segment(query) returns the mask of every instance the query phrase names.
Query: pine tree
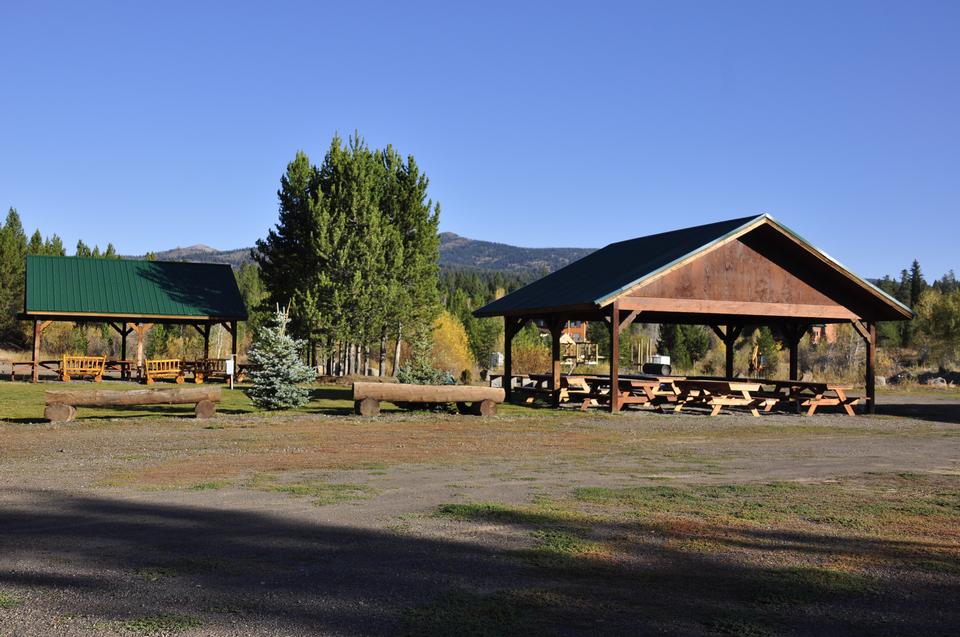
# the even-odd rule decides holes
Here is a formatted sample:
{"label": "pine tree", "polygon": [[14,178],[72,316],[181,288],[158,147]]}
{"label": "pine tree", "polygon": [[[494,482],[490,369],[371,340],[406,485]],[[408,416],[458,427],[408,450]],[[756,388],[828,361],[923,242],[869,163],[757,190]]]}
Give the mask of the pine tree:
{"label": "pine tree", "polygon": [[763,358],[763,368],[767,376],[773,376],[777,373],[779,366],[779,347],[769,327],[763,325],[757,332],[756,343],[759,353]]}
{"label": "pine tree", "polygon": [[13,342],[21,345],[23,336],[15,319],[15,314],[22,309],[24,290],[24,270],[28,244],[19,215],[15,209],[11,207],[0,229],[0,342]]}
{"label": "pine tree", "polygon": [[910,282],[909,286],[910,296],[909,307],[915,308],[922,294],[928,286],[922,274],[919,262],[915,259],[911,265],[910,274]]}
{"label": "pine tree", "polygon": [[91,257],[92,253],[91,249],[82,240],[78,240],[76,248],[75,256],[80,257]]}
{"label": "pine tree", "polygon": [[300,356],[304,343],[287,335],[286,330],[289,320],[286,312],[278,308],[270,322],[258,331],[254,344],[248,354],[249,361],[258,367],[251,372],[252,388],[247,392],[256,406],[268,409],[289,409],[301,407],[309,400],[309,389],[303,385],[314,380],[316,375],[313,369],[301,362]]}
{"label": "pine tree", "polygon": [[682,370],[688,370],[692,365],[692,359],[689,351],[687,345],[684,332],[679,325],[671,324],[673,325],[660,325],[657,346],[658,353],[671,356],[671,368]]}

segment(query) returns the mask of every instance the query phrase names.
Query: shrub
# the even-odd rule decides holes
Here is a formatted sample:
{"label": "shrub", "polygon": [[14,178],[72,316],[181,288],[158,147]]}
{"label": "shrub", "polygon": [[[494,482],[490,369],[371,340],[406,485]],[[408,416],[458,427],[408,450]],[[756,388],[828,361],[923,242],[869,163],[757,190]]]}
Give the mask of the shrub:
{"label": "shrub", "polygon": [[289,320],[285,311],[278,309],[272,320],[258,331],[253,346],[248,355],[250,362],[257,366],[250,374],[254,386],[247,392],[256,406],[268,409],[283,409],[296,408],[305,404],[309,398],[309,391],[303,384],[314,380],[316,376],[314,370],[302,362],[300,356],[304,343],[286,334],[286,326]]}

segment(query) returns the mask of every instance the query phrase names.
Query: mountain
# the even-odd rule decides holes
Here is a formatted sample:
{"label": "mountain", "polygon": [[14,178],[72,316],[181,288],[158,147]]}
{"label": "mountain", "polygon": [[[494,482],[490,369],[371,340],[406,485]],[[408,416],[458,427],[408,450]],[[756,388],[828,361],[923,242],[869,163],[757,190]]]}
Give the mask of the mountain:
{"label": "mountain", "polygon": [[[530,248],[470,239],[450,232],[440,234],[440,263],[443,268],[458,268],[534,274],[553,271],[592,252],[591,248]],[[236,267],[250,260],[250,248],[221,251],[206,245],[199,244],[187,247],[180,247],[155,253],[157,260],[226,263]]]}

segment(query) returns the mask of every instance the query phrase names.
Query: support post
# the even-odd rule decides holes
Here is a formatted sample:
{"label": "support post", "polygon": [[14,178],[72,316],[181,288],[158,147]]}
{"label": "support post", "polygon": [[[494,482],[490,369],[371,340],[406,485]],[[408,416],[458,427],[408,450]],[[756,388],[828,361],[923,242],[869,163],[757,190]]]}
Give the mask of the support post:
{"label": "support post", "polygon": [[512,340],[525,321],[509,316],[505,316],[504,347],[504,372],[502,384],[505,394],[505,399],[508,403],[512,397]]}
{"label": "support post", "polygon": [[876,414],[875,370],[876,348],[877,337],[875,321],[867,324],[868,334],[866,341],[866,368],[865,387],[867,404],[866,408],[867,414]]}
{"label": "support post", "polygon": [[558,407],[560,403],[561,365],[561,338],[564,322],[561,317],[554,317],[549,324],[550,328],[552,345],[551,349],[552,353],[551,381],[552,399],[553,407]]}
{"label": "support post", "polygon": [[32,383],[37,384],[39,376],[38,370],[40,347],[40,338],[41,330],[39,326],[39,321],[34,320],[34,327],[33,351],[32,356]]}
{"label": "support post", "polygon": [[609,324],[611,334],[610,357],[610,409],[611,413],[618,413],[620,409],[619,368],[619,344],[620,328],[619,301],[614,301],[611,306],[611,320]]}
{"label": "support post", "polygon": [[209,323],[203,325],[202,333],[203,335],[203,356],[204,360],[209,359],[209,346],[211,327]]}
{"label": "support post", "polygon": [[724,329],[717,325],[710,325],[711,328],[724,344],[725,348],[725,378],[733,378],[734,356],[734,347],[736,340],[742,332],[743,326],[726,325]]}
{"label": "support post", "polygon": [[143,323],[135,324],[131,323],[130,326],[133,331],[137,334],[137,366],[139,370],[143,370],[145,364],[144,347],[145,334],[152,328],[153,324],[147,323]]}

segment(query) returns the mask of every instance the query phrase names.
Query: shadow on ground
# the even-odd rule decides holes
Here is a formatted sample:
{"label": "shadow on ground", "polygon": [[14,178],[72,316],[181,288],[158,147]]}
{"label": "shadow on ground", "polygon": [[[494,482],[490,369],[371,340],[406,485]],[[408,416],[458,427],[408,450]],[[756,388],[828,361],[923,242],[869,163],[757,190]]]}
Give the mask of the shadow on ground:
{"label": "shadow on ground", "polygon": [[[89,617],[110,626],[136,618],[180,614],[207,634],[293,634],[527,635],[532,634],[743,634],[870,635],[943,634],[960,623],[957,577],[937,578],[908,568],[927,547],[897,542],[754,529],[745,534],[718,527],[692,530],[637,521],[590,524],[590,536],[607,538],[622,547],[616,558],[591,554],[538,553],[525,548],[499,548],[488,538],[506,528],[521,532],[556,528],[565,522],[551,514],[448,522],[452,525],[477,524],[474,541],[421,537],[405,532],[378,531],[328,525],[257,512],[142,503],[102,497],[79,497],[57,492],[19,492],[3,499],[10,504],[0,514],[0,590],[26,591],[22,609],[49,615]],[[820,561],[873,556],[907,568],[893,580],[855,576],[814,568]],[[812,568],[786,568],[775,556],[785,550],[805,553]],[[768,563],[749,562],[727,554],[745,545],[764,550]],[[681,550],[678,545],[692,540],[713,547],[709,552]]]}

